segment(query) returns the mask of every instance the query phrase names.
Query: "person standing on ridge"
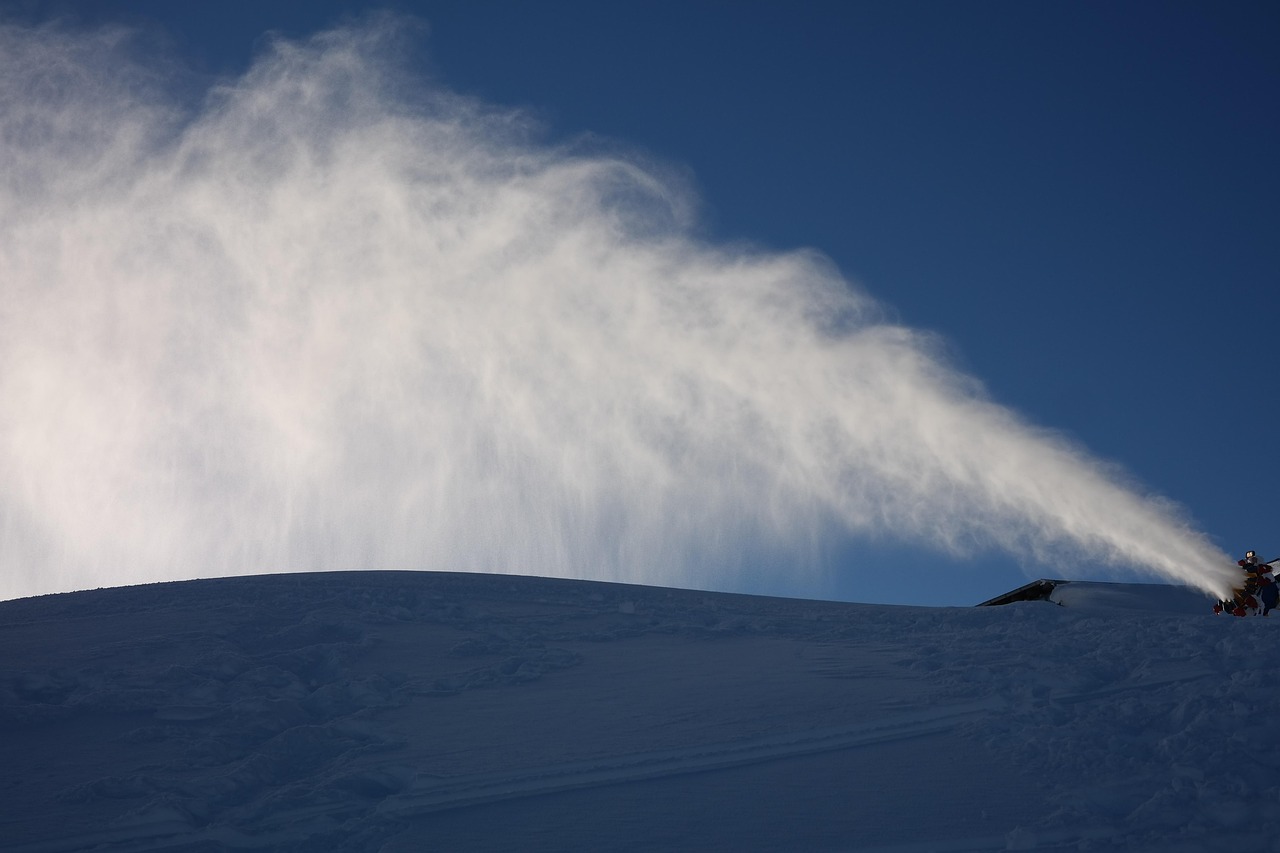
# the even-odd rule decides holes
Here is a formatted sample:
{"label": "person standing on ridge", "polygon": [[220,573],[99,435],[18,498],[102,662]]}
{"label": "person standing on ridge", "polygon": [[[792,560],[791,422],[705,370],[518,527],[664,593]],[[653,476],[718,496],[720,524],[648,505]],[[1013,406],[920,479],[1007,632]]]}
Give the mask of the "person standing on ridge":
{"label": "person standing on ridge", "polygon": [[1280,603],[1280,586],[1278,586],[1270,563],[1260,562],[1255,552],[1251,551],[1246,554],[1246,570],[1250,575],[1256,590],[1257,597],[1261,602],[1261,615],[1265,616]]}

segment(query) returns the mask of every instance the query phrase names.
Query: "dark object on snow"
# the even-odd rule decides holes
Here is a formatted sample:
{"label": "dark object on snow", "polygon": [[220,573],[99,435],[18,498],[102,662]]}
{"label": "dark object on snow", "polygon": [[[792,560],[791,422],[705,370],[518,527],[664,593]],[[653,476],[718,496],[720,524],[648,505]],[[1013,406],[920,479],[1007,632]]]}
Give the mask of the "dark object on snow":
{"label": "dark object on snow", "polygon": [[1057,585],[1065,582],[1060,580],[1041,579],[981,603],[976,606],[995,606],[1024,601],[1040,601],[1049,600]]}

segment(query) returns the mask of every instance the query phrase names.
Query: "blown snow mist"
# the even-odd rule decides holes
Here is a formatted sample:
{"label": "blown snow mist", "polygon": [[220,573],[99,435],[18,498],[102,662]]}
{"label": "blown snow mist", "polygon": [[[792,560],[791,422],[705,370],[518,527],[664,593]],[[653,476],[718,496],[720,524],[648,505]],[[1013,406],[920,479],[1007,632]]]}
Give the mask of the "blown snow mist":
{"label": "blown snow mist", "polygon": [[887,322],[875,304],[814,252],[772,253],[705,244],[691,228],[692,199],[675,179],[633,157],[542,142],[521,115],[464,99],[409,74],[396,58],[395,21],[381,20],[296,43],[276,42],[242,78],[215,86],[194,105],[164,82],[164,71],[133,60],[127,33],[5,29],[0,36],[0,516],[0,597],[200,575],[354,568],[481,570],[697,585],[734,585],[747,564],[820,572],[833,538],[886,535],[959,551],[996,547],[1135,567],[1224,594],[1230,562],[1163,500],[1145,495],[1079,449],[987,400],[976,383],[948,367],[929,337]]}

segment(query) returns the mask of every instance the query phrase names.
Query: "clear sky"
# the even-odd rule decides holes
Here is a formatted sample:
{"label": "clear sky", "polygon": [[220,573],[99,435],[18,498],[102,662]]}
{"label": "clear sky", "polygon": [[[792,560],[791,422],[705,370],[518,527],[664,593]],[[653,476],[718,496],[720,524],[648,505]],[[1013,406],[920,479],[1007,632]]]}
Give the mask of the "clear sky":
{"label": "clear sky", "polygon": [[[418,60],[444,85],[487,102],[531,110],[554,139],[597,133],[683,171],[699,193],[701,234],[709,242],[745,241],[774,251],[812,246],[886,305],[898,322],[942,335],[956,364],[983,383],[994,399],[1123,467],[1141,486],[1178,502],[1219,548],[1232,553],[1249,548],[1280,556],[1280,456],[1274,436],[1280,269],[1277,142],[1280,138],[1280,9],[1271,3],[862,2],[798,3],[718,2],[402,2],[392,7],[427,22]],[[161,29],[195,68],[222,76],[244,71],[268,30],[299,37],[376,7],[365,3],[260,1],[213,4],[90,2],[0,4],[16,20],[38,20],[57,10],[91,23],[118,21]],[[985,554],[957,561],[882,541],[887,571],[877,578],[795,589],[783,577],[764,591],[883,601],[971,603],[1056,569]],[[1081,565],[1083,577],[1120,577]]]}

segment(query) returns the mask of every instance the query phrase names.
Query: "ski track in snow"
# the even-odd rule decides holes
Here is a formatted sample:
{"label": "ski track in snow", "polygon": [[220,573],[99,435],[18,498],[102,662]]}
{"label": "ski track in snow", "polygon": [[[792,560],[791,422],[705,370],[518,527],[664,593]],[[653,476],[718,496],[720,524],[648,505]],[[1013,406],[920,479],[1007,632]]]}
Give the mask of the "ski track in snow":
{"label": "ski track in snow", "polygon": [[[336,573],[174,583],[0,602],[0,741],[7,759],[0,774],[0,851],[264,849],[370,850],[485,849],[774,849],[788,837],[800,848],[903,853],[1005,849],[1162,850],[1280,850],[1280,751],[1273,739],[1275,621],[1025,603],[997,608],[908,608],[817,602],[495,575]],[[630,803],[645,813],[640,836],[607,837]],[[675,815],[683,806],[706,817],[685,827]],[[578,836],[551,829],[562,814]],[[731,843],[727,821],[744,825]]]}
{"label": "ski track in snow", "polygon": [[993,702],[983,701],[960,706],[898,716],[859,725],[822,731],[792,732],[749,740],[707,744],[686,749],[610,757],[595,763],[545,767],[513,773],[458,778],[443,784],[432,782],[388,800],[378,810],[392,816],[408,816],[519,797],[725,768],[820,752],[846,749],[952,730],[957,721],[993,707]]}

